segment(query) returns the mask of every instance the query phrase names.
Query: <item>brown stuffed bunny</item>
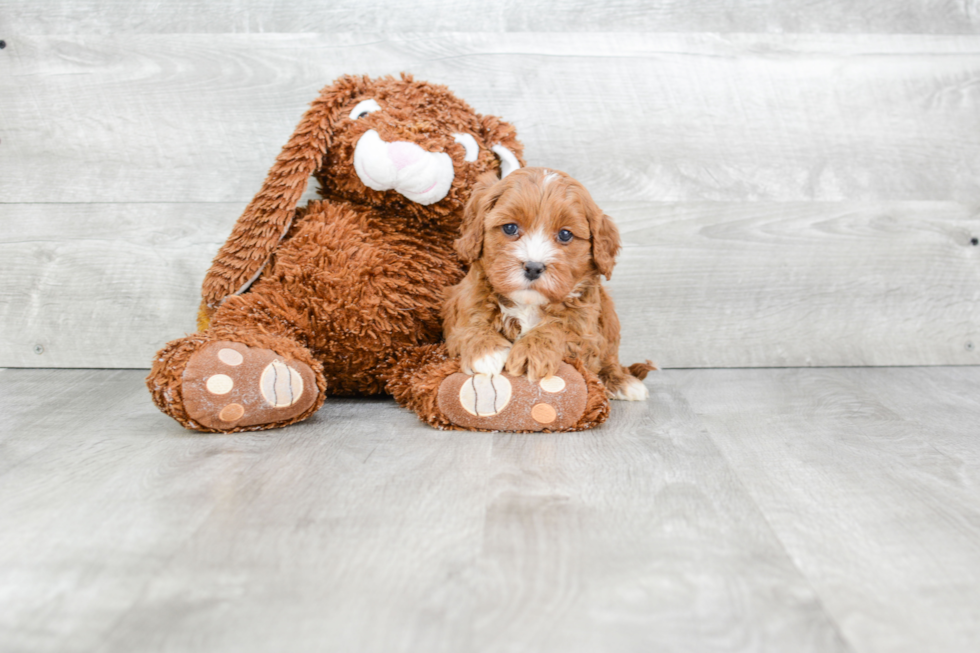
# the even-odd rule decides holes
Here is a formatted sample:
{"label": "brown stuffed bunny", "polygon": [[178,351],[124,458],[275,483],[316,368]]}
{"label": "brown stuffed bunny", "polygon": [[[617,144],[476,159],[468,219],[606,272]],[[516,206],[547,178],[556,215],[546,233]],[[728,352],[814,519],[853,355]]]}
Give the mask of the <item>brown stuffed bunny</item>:
{"label": "brown stuffed bunny", "polygon": [[[321,406],[326,395],[369,395],[389,392],[431,424],[445,428],[480,428],[435,411],[439,386],[460,369],[457,361],[446,358],[440,313],[444,289],[459,282],[466,271],[454,248],[465,206],[480,174],[491,172],[500,178],[521,166],[522,147],[512,126],[492,116],[480,116],[443,86],[417,81],[403,74],[400,79],[344,76],[325,89],[312,104],[212,264],[204,282],[198,332],[167,344],[157,355],[146,381],[156,405],[187,428],[218,433],[275,428],[306,419]],[[574,387],[590,387],[591,411],[575,406],[577,428],[599,423],[609,408],[593,375],[566,374]],[[296,208],[311,174],[319,181],[321,200]]]}

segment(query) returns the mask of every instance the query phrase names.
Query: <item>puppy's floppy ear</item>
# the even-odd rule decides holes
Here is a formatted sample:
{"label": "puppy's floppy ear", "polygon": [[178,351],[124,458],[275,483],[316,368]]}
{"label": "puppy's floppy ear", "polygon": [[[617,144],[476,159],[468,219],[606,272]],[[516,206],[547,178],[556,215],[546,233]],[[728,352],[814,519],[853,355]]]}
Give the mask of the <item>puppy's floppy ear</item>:
{"label": "puppy's floppy ear", "polygon": [[499,161],[499,172],[498,177],[502,179],[515,170],[525,166],[526,164],[523,158],[523,145],[517,140],[515,127],[493,115],[479,115],[481,126],[481,137],[486,146],[493,151]]}
{"label": "puppy's floppy ear", "polygon": [[605,278],[610,280],[616,257],[621,249],[621,241],[618,229],[610,217],[602,212],[594,203],[590,201],[591,206],[587,210],[589,225],[592,236],[592,249],[593,259],[598,270]]}
{"label": "puppy's floppy ear", "polygon": [[304,115],[292,136],[282,150],[268,174],[260,191],[248,205],[214,260],[203,282],[201,323],[205,325],[210,315],[228,295],[243,293],[258,278],[278,243],[289,229],[299,200],[304,192],[310,177],[320,166],[331,143],[338,109],[370,88],[373,83],[368,77],[344,76],[323,90]]}
{"label": "puppy's floppy ear", "polygon": [[465,208],[461,229],[461,235],[455,242],[455,249],[464,263],[470,264],[479,259],[482,253],[483,242],[486,216],[502,193],[502,186],[493,172],[487,172],[478,178],[471,196]]}

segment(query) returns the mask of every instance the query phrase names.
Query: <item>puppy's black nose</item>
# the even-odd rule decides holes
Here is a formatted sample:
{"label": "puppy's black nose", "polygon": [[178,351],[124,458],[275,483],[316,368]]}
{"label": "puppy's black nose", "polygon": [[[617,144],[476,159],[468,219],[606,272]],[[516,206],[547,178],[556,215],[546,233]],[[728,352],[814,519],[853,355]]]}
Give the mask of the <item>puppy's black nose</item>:
{"label": "puppy's black nose", "polygon": [[537,262],[526,262],[524,265],[524,274],[527,279],[532,281],[538,279],[544,271],[546,266],[544,264]]}

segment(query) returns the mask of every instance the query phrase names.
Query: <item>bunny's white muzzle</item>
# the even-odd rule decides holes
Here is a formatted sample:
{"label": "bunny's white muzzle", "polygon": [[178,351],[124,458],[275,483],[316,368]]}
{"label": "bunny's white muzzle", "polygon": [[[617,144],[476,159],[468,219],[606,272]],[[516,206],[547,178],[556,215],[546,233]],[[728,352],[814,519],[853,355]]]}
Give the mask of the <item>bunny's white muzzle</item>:
{"label": "bunny's white muzzle", "polygon": [[364,185],[378,191],[395,190],[411,201],[424,205],[436,203],[446,196],[454,179],[454,170],[451,157],[445,152],[429,152],[411,142],[400,141],[389,143],[383,141],[378,133],[373,129],[364,133],[358,141],[354,154],[354,166],[358,176]]}

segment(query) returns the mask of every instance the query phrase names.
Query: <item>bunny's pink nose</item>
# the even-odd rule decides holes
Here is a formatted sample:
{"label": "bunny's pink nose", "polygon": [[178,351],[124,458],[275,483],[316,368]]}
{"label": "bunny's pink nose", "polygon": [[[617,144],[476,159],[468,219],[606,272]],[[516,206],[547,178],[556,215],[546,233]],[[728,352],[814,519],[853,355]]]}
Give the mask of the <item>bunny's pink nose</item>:
{"label": "bunny's pink nose", "polygon": [[426,153],[422,148],[412,143],[400,141],[387,144],[387,153],[392,162],[399,170],[406,167],[419,160]]}

